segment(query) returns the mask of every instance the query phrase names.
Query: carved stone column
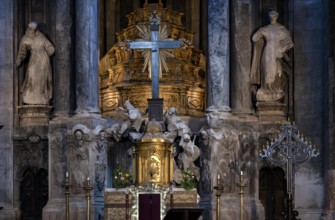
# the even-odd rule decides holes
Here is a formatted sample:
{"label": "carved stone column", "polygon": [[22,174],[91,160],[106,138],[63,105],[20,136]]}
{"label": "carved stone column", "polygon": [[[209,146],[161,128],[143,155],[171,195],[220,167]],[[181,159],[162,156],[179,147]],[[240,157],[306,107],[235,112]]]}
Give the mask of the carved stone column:
{"label": "carved stone column", "polygon": [[231,53],[230,51],[231,65],[230,69],[231,71],[231,106],[235,114],[243,115],[252,113],[252,100],[250,84],[250,70],[251,50],[251,46],[250,35],[252,31],[251,5],[250,1],[240,0],[231,1],[230,10],[232,14],[231,17],[231,36],[233,36],[231,43]]}
{"label": "carved stone column", "polygon": [[54,82],[54,94],[55,94],[53,98],[54,116],[59,117],[67,117],[70,112],[74,110],[73,102],[74,95],[72,95],[71,86],[71,82],[74,75],[73,72],[73,66],[71,66],[73,63],[72,53],[74,48],[72,44],[73,42],[71,34],[71,29],[73,29],[74,23],[73,19],[71,16],[71,0],[58,0],[54,3],[55,7],[55,25],[54,36],[54,43],[56,47],[56,53],[54,59],[54,72],[53,76]]}
{"label": "carved stone column", "polygon": [[0,6],[1,14],[0,21],[6,24],[2,28],[0,38],[0,58],[1,56],[0,73],[1,77],[0,84],[0,118],[1,126],[5,126],[1,129],[0,136],[1,141],[0,148],[0,206],[4,208],[0,212],[0,219],[15,219],[13,196],[14,192],[13,185],[13,167],[12,165],[14,161],[13,156],[13,142],[12,138],[14,129],[13,128],[14,117],[13,104],[14,100],[13,99],[15,90],[13,87],[13,82],[15,78],[14,62],[13,58],[16,52],[14,51],[13,36],[15,36],[15,24],[14,1],[8,0],[3,0]]}
{"label": "carved stone column", "polygon": [[207,18],[208,31],[207,29],[208,37],[208,69],[207,76],[208,74],[207,83],[207,107],[214,109],[222,110],[226,111],[229,110],[230,105],[229,100],[230,100],[230,96],[229,57],[229,0],[208,0],[207,5],[209,12]]}
{"label": "carved stone column", "polygon": [[99,113],[98,103],[99,99],[98,63],[99,56],[98,53],[98,0],[84,0],[80,1],[76,1],[75,7],[76,15],[75,23],[76,27],[75,68],[76,72],[76,101],[77,105],[76,112],[78,114],[86,114]]}

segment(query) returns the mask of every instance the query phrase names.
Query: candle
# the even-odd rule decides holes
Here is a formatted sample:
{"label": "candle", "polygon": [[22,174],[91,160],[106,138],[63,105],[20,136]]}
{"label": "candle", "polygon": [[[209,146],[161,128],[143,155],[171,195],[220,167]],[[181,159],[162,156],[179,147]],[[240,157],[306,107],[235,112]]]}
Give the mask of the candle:
{"label": "candle", "polygon": [[87,181],[90,181],[90,179],[91,178],[87,177]]}
{"label": "candle", "polygon": [[243,176],[243,171],[239,172],[241,173],[241,176]]}
{"label": "candle", "polygon": [[68,178],[69,174],[70,173],[66,172],[66,178]]}
{"label": "candle", "polygon": [[220,174],[218,174],[217,179],[218,179],[222,178],[220,176]]}

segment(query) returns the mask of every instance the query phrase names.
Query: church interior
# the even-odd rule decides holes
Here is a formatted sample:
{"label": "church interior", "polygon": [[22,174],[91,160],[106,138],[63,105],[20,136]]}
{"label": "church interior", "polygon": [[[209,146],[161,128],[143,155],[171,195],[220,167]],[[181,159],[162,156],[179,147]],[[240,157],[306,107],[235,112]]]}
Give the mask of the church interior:
{"label": "church interior", "polygon": [[2,0],[0,6],[0,211],[0,220],[57,220],[61,219],[128,220],[198,219],[209,220],[335,220],[335,149],[334,145],[335,89],[335,1],[325,0],[124,0]]}

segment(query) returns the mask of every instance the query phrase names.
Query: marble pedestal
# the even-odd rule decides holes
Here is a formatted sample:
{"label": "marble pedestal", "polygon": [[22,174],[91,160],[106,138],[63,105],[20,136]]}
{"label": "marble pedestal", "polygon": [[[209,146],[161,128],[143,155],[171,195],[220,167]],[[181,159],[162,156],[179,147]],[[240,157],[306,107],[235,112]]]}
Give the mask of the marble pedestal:
{"label": "marble pedestal", "polygon": [[[233,220],[240,219],[240,199],[235,196],[231,195],[225,196],[224,193],[221,197],[220,202],[220,220]],[[265,213],[263,205],[261,204],[259,200],[252,199],[250,198],[244,198],[245,202],[244,201],[243,219],[245,220],[260,219],[264,219]],[[216,198],[214,198],[213,201],[213,219],[216,219]]]}
{"label": "marble pedestal", "polygon": [[257,115],[259,116],[259,120],[262,121],[281,121],[285,119],[285,116],[284,111],[285,105],[284,103],[276,102],[257,102],[256,107],[257,105]]}
{"label": "marble pedestal", "polygon": [[41,105],[25,105],[18,108],[18,112],[20,117],[20,125],[24,127],[29,126],[39,126],[48,125],[50,118],[50,113],[52,109],[52,107],[51,106]]}
{"label": "marble pedestal", "polygon": [[[47,204],[43,210],[43,220],[54,220],[65,219],[65,191],[64,187],[66,172],[69,174],[70,192],[70,219],[86,219],[86,192],[83,187],[87,185],[87,178],[89,177],[93,188],[91,192],[91,219],[99,219],[103,205],[101,192],[105,184],[105,170],[107,158],[106,158],[106,141],[104,136],[99,133],[105,129],[105,120],[97,116],[80,116],[76,115],[70,119],[60,118],[50,121],[48,134],[49,140],[49,199]],[[76,136],[77,130],[81,137]]]}

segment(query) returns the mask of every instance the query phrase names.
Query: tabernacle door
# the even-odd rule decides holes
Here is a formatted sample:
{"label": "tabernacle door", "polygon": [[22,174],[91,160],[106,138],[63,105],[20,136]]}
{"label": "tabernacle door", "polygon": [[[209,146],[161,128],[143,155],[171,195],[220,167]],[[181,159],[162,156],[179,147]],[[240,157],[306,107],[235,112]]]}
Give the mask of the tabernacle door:
{"label": "tabernacle door", "polygon": [[160,194],[158,193],[152,193],[148,194],[139,194],[139,220],[159,220],[161,216],[160,215]]}

